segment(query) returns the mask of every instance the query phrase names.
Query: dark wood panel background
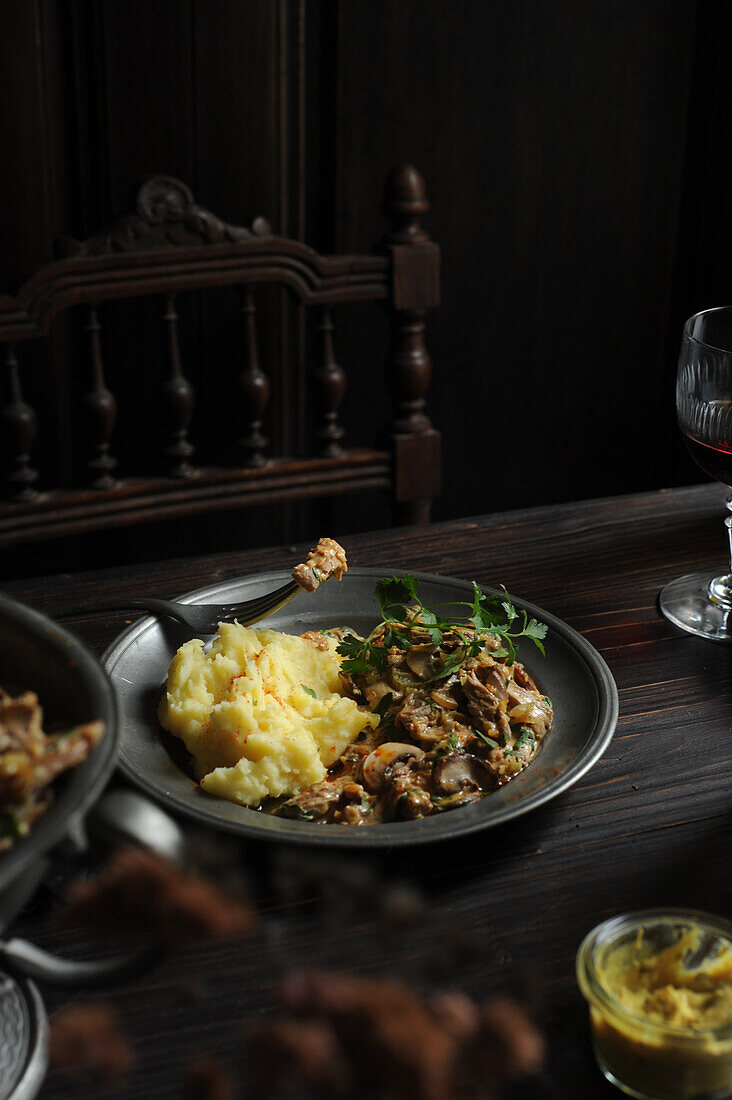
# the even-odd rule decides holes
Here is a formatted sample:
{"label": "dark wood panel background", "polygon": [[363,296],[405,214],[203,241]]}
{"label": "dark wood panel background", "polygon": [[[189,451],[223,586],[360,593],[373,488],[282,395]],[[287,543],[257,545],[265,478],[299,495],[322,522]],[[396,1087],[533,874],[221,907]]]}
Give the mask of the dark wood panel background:
{"label": "dark wood panel background", "polygon": [[[54,236],[87,236],[131,208],[138,183],[153,172],[181,176],[202,204],[237,224],[263,212],[277,230],[326,251],[367,251],[385,230],[380,205],[383,176],[396,161],[410,160],[424,172],[432,205],[426,224],[443,249],[443,305],[430,321],[430,345],[435,365],[430,411],[445,436],[445,493],[436,510],[438,518],[687,482],[698,476],[678,441],[673,414],[673,380],[681,323],[690,311],[726,301],[725,243],[730,237],[726,130],[732,78],[724,57],[732,22],[729,6],[712,0],[517,0],[515,4],[469,0],[247,0],[4,0],[0,51],[0,287],[9,292],[51,255]],[[341,532],[385,524],[383,503],[352,505],[212,520],[195,532],[176,524],[59,549],[52,562],[59,568],[309,537],[325,521]],[[120,402],[119,444],[132,471],[156,432],[156,394],[163,368],[160,302],[120,303],[101,312],[110,383]],[[242,351],[237,296],[223,291],[180,299],[183,360],[199,395],[194,432],[204,457],[217,457],[219,408],[230,405]],[[86,364],[80,317],[58,322],[49,341],[23,348],[24,383],[41,416],[40,461],[62,445],[55,478],[62,485],[82,456],[76,422]],[[310,339],[299,307],[273,290],[262,295],[261,353],[276,393],[266,428],[275,446],[302,450],[310,432],[306,390]],[[382,372],[387,332],[376,306],[338,310],[337,352],[350,377],[344,417],[350,440],[364,443],[383,426],[388,399]],[[47,561],[47,548],[17,564],[19,570]]]}

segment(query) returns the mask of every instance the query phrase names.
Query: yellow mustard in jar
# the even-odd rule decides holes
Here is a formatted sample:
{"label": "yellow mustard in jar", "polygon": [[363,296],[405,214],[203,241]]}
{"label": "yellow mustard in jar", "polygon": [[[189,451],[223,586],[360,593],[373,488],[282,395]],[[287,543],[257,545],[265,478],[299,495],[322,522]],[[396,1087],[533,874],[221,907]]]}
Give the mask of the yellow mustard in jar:
{"label": "yellow mustard in jar", "polygon": [[718,919],[689,911],[663,912],[649,911],[606,921],[586,937],[578,954],[577,968],[579,984],[589,1004],[594,1049],[599,1066],[610,1080],[641,1100],[691,1100],[695,1098],[732,1096],[732,926]]}

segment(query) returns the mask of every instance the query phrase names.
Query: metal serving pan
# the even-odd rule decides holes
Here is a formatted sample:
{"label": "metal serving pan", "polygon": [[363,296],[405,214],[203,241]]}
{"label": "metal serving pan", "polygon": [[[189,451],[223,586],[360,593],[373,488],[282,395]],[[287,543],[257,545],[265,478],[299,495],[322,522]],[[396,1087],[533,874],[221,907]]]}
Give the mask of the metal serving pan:
{"label": "metal serving pan", "polygon": [[39,880],[45,868],[45,855],[68,840],[78,845],[85,815],[101,793],[115,766],[118,750],[117,705],[114,690],[105,672],[95,657],[78,638],[39,612],[19,602],[0,594],[0,685],[9,691],[32,690],[38,695],[46,719],[70,726],[94,719],[102,719],[106,727],[105,735],[83,763],[60,777],[54,784],[54,800],[48,811],[35,825],[30,835],[17,841],[11,850],[0,854],[0,919],[8,920],[13,904],[12,890],[17,887],[20,908],[29,889],[29,877]]}
{"label": "metal serving pan", "polygon": [[83,856],[86,845],[86,818],[94,806],[99,819],[94,830],[113,842],[143,843],[169,854],[183,840],[172,820],[134,792],[116,791],[97,803],[118,759],[118,713],[114,688],[99,662],[80,640],[40,612],[0,594],[0,686],[13,693],[23,690],[35,691],[44,709],[44,720],[71,725],[101,718],[107,730],[85,761],[53,782],[54,802],[29,835],[16,841],[13,848],[0,854],[0,1094],[4,1100],[31,1100],[41,1086],[47,1061],[47,1027],[43,1003],[32,979],[55,985],[104,986],[147,967],[160,953],[155,944],[109,959],[83,962],[59,958],[19,938],[3,939],[4,934],[59,854]]}

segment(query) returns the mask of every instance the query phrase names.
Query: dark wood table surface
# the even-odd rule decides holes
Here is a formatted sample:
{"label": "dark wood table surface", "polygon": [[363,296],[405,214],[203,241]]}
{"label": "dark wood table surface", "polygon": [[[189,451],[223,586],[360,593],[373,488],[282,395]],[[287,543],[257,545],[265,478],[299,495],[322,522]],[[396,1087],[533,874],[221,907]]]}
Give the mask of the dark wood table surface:
{"label": "dark wood table surface", "polygon": [[[584,635],[607,660],[619,687],[621,719],[604,757],[574,788],[538,811],[500,828],[426,848],[316,857],[254,842],[236,843],[230,857],[248,872],[253,897],[268,923],[267,943],[191,947],[146,975],[103,996],[117,1006],[136,1044],[137,1066],[115,1097],[180,1097],[186,1063],[198,1051],[214,1055],[238,1074],[241,1066],[243,1022],[269,1010],[276,966],[315,965],[397,975],[422,987],[451,981],[479,999],[506,990],[528,998],[549,1041],[549,1070],[528,1095],[586,1098],[618,1096],[595,1069],[588,1040],[585,1008],[574,978],[574,954],[584,934],[599,920],[625,910],[658,905],[689,906],[729,916],[732,906],[730,803],[732,763],[732,649],[683,634],[664,621],[657,609],[658,589],[671,578],[696,570],[723,570],[726,553],[722,488],[713,485],[503,513],[432,526],[358,535],[345,539],[351,564],[431,571],[506,588],[560,616]],[[4,590],[66,623],[100,654],[125,624],[125,615],[59,612],[125,594],[173,595],[226,578],[292,565],[301,548],[288,547],[8,583]],[[50,950],[87,957],[92,950],[81,928],[58,926],[55,901],[46,887],[12,928]],[[74,1079],[52,1070],[42,1093],[45,1098],[111,1095],[108,1087],[78,1089]],[[389,919],[380,898],[407,898],[411,891],[424,899],[407,926]],[[47,991],[49,1011],[90,997]]]}

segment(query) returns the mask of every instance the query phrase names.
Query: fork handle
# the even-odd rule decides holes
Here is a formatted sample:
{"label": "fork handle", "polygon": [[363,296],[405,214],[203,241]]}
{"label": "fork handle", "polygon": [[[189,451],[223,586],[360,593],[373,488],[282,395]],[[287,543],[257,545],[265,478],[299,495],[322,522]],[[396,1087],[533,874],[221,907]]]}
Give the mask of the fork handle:
{"label": "fork handle", "polygon": [[142,610],[171,617],[183,625],[189,626],[183,614],[179,613],[174,603],[154,597],[130,597],[123,600],[105,601],[86,607],[76,608],[75,613],[87,611],[92,612],[106,610]]}

